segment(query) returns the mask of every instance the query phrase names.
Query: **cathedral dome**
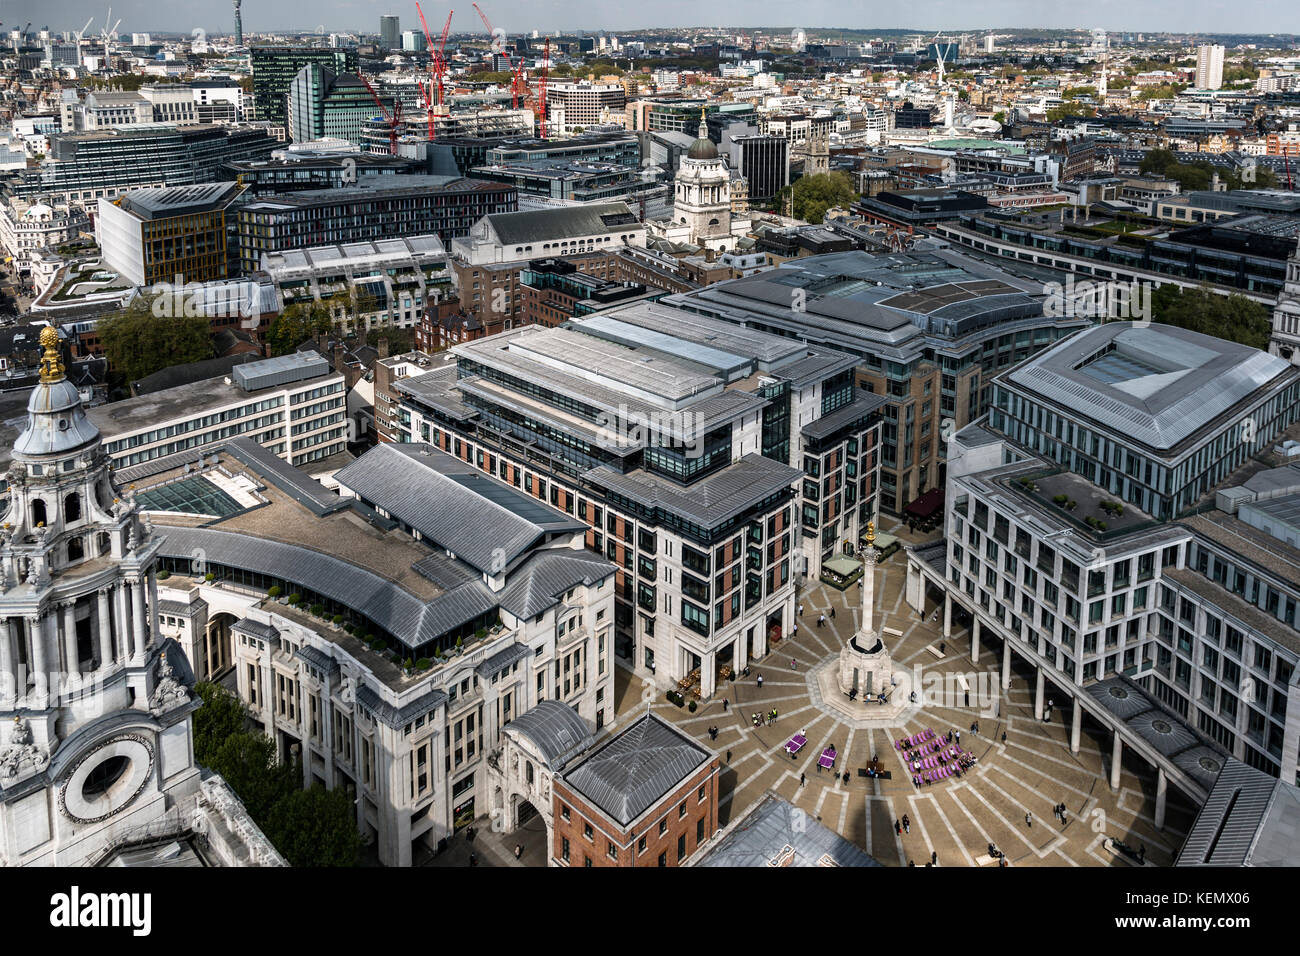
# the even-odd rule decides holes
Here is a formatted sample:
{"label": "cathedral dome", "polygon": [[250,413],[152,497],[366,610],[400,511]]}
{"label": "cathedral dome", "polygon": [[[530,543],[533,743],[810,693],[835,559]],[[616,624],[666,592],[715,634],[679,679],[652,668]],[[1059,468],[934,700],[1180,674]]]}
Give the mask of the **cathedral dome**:
{"label": "cathedral dome", "polygon": [[65,453],[88,445],[99,439],[99,432],[86,416],[78,390],[66,377],[58,351],[59,337],[57,330],[47,326],[41,333],[40,341],[45,350],[41,365],[40,381],[33,390],[28,403],[28,422],[15,442],[13,450],[17,456],[40,456]]}
{"label": "cathedral dome", "polygon": [[709,139],[702,137],[696,140],[689,149],[687,156],[688,159],[699,160],[711,160],[719,158],[719,153],[715,144]]}

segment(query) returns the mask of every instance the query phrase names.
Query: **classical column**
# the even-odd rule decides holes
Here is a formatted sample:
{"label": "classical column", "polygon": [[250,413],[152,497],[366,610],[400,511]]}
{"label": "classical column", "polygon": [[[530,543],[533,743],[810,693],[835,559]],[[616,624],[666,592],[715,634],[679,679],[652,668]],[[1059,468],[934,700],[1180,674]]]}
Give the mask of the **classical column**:
{"label": "classical column", "polygon": [[158,594],[156,577],[155,573],[148,573],[147,580],[148,610],[149,630],[145,644],[150,647],[156,642],[159,632]]}
{"label": "classical column", "polygon": [[109,592],[107,588],[102,588],[97,591],[96,622],[100,660],[100,670],[107,670],[114,662],[114,658],[110,612]]}
{"label": "classical column", "polygon": [[1003,643],[1003,650],[1001,670],[1001,686],[1004,691],[1008,689],[1010,684],[1011,660],[1011,643],[1010,638],[1004,638]]}
{"label": "classical column", "polygon": [[129,660],[134,651],[127,607],[127,586],[125,580],[120,580],[115,587],[113,594],[115,608],[114,623],[117,633],[117,652],[125,660]]}
{"label": "classical column", "polygon": [[26,622],[32,650],[31,660],[34,682],[32,706],[43,708],[48,701],[49,694],[48,679],[49,675],[47,657],[46,636],[42,617],[29,617]]}
{"label": "classical column", "polygon": [[748,661],[748,640],[746,636],[738,635],[734,643],[735,651],[733,657],[733,669],[736,674],[742,672],[747,665]]}
{"label": "classical column", "polygon": [[945,642],[951,639],[952,606],[952,601],[950,595],[945,591],[944,599],[943,632],[943,637]]}
{"label": "classical column", "polygon": [[701,659],[700,692],[702,700],[709,700],[713,695],[716,684],[716,652],[708,652]]}
{"label": "classical column", "polygon": [[75,602],[70,601],[62,605],[64,654],[67,679],[80,674],[75,615]]}
{"label": "classical column", "polygon": [[1041,665],[1036,665],[1036,674],[1035,705],[1034,711],[1035,719],[1042,720],[1044,712],[1044,685],[1045,679],[1043,669]]}
{"label": "classical column", "polygon": [[971,629],[971,639],[970,660],[973,665],[978,664],[979,654],[980,630],[980,622],[977,617],[973,617]]}
{"label": "classical column", "polygon": [[10,618],[3,616],[0,620],[0,706],[10,709],[14,706],[18,693],[18,680],[11,640],[12,636]]}
{"label": "classical column", "polygon": [[1157,768],[1156,795],[1154,822],[1156,829],[1163,830],[1165,821],[1167,794],[1167,778],[1163,768]]}
{"label": "classical column", "polygon": [[1113,745],[1111,762],[1109,783],[1112,790],[1118,790],[1120,785],[1120,775],[1122,759],[1122,740],[1117,730],[1113,733]]}
{"label": "classical column", "polygon": [[136,580],[130,586],[130,599],[132,615],[132,627],[133,657],[143,655],[147,642],[143,582]]}
{"label": "classical column", "polygon": [[1070,742],[1070,749],[1072,753],[1077,754],[1080,748],[1080,744],[1082,709],[1079,699],[1076,697],[1073,703],[1073,711],[1071,723]]}

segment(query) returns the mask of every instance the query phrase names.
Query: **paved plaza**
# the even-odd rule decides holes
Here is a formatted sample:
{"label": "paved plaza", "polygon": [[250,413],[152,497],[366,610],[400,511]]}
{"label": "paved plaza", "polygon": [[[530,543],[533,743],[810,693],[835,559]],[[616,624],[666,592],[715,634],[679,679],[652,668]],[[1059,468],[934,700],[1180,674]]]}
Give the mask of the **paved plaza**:
{"label": "paved plaza", "polygon": [[[1170,865],[1196,812],[1187,800],[1170,787],[1165,829],[1154,827],[1155,772],[1126,753],[1118,792],[1109,789],[1110,736],[1085,716],[1079,754],[1069,752],[1070,711],[1057,706],[1047,723],[1033,716],[1033,673],[1013,668],[1009,691],[1001,692],[999,646],[982,647],[978,665],[969,661],[969,632],[956,624],[940,658],[942,620],[935,620],[931,600],[924,619],[905,604],[906,555],[900,551],[878,566],[875,617],[897,670],[921,666],[927,685],[940,673],[951,687],[970,687],[970,707],[962,691],[936,701],[925,695],[888,727],[870,718],[870,705],[858,704],[864,719],[852,719],[839,701],[827,703],[810,675],[836,655],[857,627],[858,585],[844,592],[812,580],[800,592],[803,611],[796,635],[780,642],[743,677],[719,687],[716,697],[692,714],[655,693],[653,710],[723,756],[720,819],[723,826],[771,789],[888,865],[925,864],[936,853],[938,865],[992,866],[987,844],[996,844],[1012,866],[1135,866],[1102,845],[1108,836],[1146,850],[1147,865]],[[932,728],[938,734],[960,731],[962,747],[977,757],[976,767],[960,776],[918,788],[894,741]],[[646,711],[644,682],[620,668],[615,678],[619,723]],[[817,757],[832,743],[839,753],[835,774],[818,770]],[[892,775],[890,780],[858,776],[874,755]],[[809,743],[793,758],[783,750],[785,742],[804,729]],[[778,709],[776,724],[753,728],[750,715]],[[896,834],[894,823],[907,814],[911,833]],[[999,695],[990,708],[978,691],[989,688]],[[1053,815],[1055,805],[1066,803],[1066,824]],[[710,740],[709,727],[718,727],[717,741]],[[978,720],[978,736],[969,729]]]}

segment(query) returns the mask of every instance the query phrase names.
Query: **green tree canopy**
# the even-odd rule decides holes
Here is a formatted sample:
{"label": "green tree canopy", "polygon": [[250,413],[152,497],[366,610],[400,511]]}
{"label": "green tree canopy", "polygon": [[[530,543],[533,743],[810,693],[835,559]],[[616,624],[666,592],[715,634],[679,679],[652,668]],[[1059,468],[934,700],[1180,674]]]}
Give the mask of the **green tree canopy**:
{"label": "green tree canopy", "polygon": [[170,366],[203,360],[214,356],[209,321],[205,316],[168,316],[155,314],[154,300],[139,295],[125,310],[105,316],[98,324],[97,330],[109,364],[114,373],[128,382],[133,382]]}
{"label": "green tree canopy", "polygon": [[329,332],[333,327],[328,307],[319,302],[313,302],[291,304],[272,320],[267,330],[266,339],[273,356],[285,355],[292,351],[305,340],[317,334]]}
{"label": "green tree canopy", "polygon": [[208,682],[200,682],[195,685],[195,692],[203,702],[203,706],[195,713],[193,723],[195,757],[198,762],[209,767],[217,751],[226,740],[246,730],[248,725],[247,715],[243,704],[235,695],[219,685]]}
{"label": "green tree canopy", "polygon": [[1071,101],[1048,110],[1045,116],[1049,122],[1058,122],[1069,117],[1093,117],[1096,112],[1094,108],[1086,105]]}
{"label": "green tree canopy", "polygon": [[782,193],[782,206],[787,195],[792,197],[792,217],[811,223],[818,224],[822,222],[827,211],[837,206],[846,207],[858,199],[860,195],[854,191],[852,180],[847,172],[835,171],[830,173],[803,177]]}
{"label": "green tree canopy", "polygon": [[1158,287],[1152,295],[1152,316],[1154,321],[1182,328],[1261,349],[1267,348],[1271,330],[1271,314],[1266,306],[1236,293],[1225,295],[1211,291],[1208,287],[1184,289],[1172,284],[1165,284]]}
{"label": "green tree canopy", "polygon": [[361,845],[360,836],[356,826],[356,811],[348,792],[341,788],[329,790],[318,785],[306,790],[297,790],[279,800],[271,810],[264,828],[265,834],[293,867],[348,867],[357,865]]}
{"label": "green tree canopy", "polygon": [[221,742],[212,753],[208,766],[221,775],[239,796],[252,819],[260,826],[264,824],[276,803],[297,789],[300,783],[297,770],[291,765],[277,763],[274,741],[266,735],[256,731],[232,734]]}

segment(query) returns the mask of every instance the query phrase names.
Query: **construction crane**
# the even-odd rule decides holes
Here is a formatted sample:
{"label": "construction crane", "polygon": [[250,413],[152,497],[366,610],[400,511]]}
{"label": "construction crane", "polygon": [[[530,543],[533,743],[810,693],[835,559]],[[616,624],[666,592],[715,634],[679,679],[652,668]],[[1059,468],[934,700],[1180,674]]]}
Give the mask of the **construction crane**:
{"label": "construction crane", "polygon": [[547,121],[547,86],[549,71],[549,60],[550,38],[548,37],[545,42],[542,70],[539,86],[538,108],[540,117],[540,136],[543,140],[548,138]]}
{"label": "construction crane", "polygon": [[[447,69],[445,54],[445,47],[454,11],[449,11],[437,48],[435,46],[421,7],[417,1],[416,6],[430,55],[430,70],[431,74],[430,85],[431,90],[436,86],[436,105],[442,108],[444,99],[444,79]],[[435,138],[434,110],[430,107],[428,114],[428,139],[432,142]],[[432,96],[426,96],[426,102],[431,102]]]}
{"label": "construction crane", "polygon": [[399,127],[401,123],[401,97],[395,97],[392,113],[387,110],[373,87],[359,70],[356,75],[362,81],[389,127],[390,155],[396,156],[396,148],[399,135]]}
{"label": "construction crane", "polygon": [[[512,108],[519,109],[521,99],[527,99],[527,82],[525,72],[525,63],[523,57],[512,58],[510,51],[503,45],[502,52],[506,58],[508,71],[510,75],[510,87],[512,99]],[[486,15],[476,2],[471,4],[478,14],[494,43],[497,34]]]}

